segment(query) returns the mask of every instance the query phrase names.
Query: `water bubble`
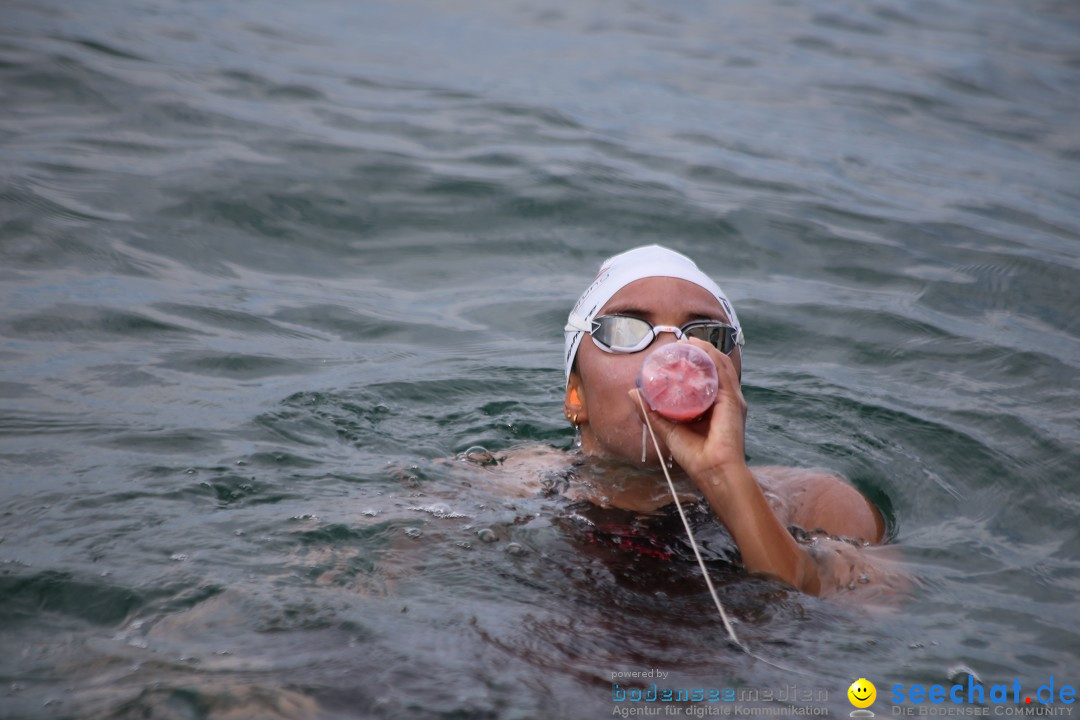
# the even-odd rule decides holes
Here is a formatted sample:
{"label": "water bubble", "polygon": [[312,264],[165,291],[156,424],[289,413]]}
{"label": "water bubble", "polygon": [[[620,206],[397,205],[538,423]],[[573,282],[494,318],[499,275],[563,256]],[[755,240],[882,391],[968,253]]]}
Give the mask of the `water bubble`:
{"label": "water bubble", "polygon": [[369,517],[374,517],[378,515],[378,511],[371,509],[366,509],[361,511],[361,515]]}
{"label": "water bubble", "polygon": [[493,453],[481,446],[471,446],[462,453],[461,458],[469,462],[482,465],[486,465],[497,464],[497,460]]}
{"label": "water bubble", "polygon": [[413,511],[427,512],[437,518],[444,519],[448,518],[452,519],[469,517],[467,515],[451,510],[449,506],[441,503],[437,503],[429,506],[415,506],[407,508]]}
{"label": "water bubble", "polygon": [[544,496],[552,496],[566,491],[570,484],[571,477],[569,472],[565,471],[547,471],[541,476],[540,480]]}
{"label": "water bubble", "polygon": [[189,560],[189,555],[182,553],[175,553],[170,556],[170,560],[179,562],[183,562]]}
{"label": "water bubble", "polygon": [[456,544],[457,546],[467,550],[472,550],[472,543],[465,541],[461,541]]}
{"label": "water bubble", "polygon": [[409,537],[414,539],[419,538],[423,535],[423,531],[421,529],[413,527],[405,528],[404,531],[405,535]]}
{"label": "water bubble", "polygon": [[483,528],[477,531],[477,535],[480,540],[485,543],[491,543],[496,541],[497,537],[493,530],[489,528]]}
{"label": "water bubble", "polygon": [[515,542],[507,543],[505,550],[508,554],[515,556],[520,556],[526,554],[526,550],[519,544]]}

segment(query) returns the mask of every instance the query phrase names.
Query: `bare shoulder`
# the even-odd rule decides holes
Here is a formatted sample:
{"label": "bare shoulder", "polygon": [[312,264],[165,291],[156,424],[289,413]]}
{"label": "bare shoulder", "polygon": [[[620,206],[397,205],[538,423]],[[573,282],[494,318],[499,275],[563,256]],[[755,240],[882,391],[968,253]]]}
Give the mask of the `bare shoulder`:
{"label": "bare shoulder", "polygon": [[540,444],[531,444],[513,447],[505,451],[499,458],[499,465],[504,468],[518,471],[549,470],[553,468],[565,466],[568,456],[567,452],[551,446]]}
{"label": "bare shoulder", "polygon": [[881,514],[863,494],[838,475],[824,470],[773,466],[764,466],[751,469],[765,493],[774,495],[779,499],[786,524],[799,526],[807,530],[823,529],[830,534],[850,538],[858,538],[873,543],[880,543],[884,535],[885,525]]}
{"label": "bare shoulder", "polygon": [[513,447],[492,458],[492,462],[484,464],[477,469],[477,480],[484,482],[487,488],[501,495],[513,497],[524,497],[534,495],[544,489],[546,477],[550,474],[566,468],[568,461],[567,452],[550,446],[537,444]]}

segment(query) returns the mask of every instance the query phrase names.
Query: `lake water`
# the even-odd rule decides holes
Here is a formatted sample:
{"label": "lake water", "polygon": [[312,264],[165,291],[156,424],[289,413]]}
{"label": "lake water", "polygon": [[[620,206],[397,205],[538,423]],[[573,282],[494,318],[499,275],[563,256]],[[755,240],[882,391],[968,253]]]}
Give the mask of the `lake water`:
{"label": "lake water", "polygon": [[[890,687],[953,682],[973,672],[985,683],[1080,682],[1080,419],[1080,7],[1074,1],[784,0],[589,2],[272,2],[7,0],[0,14],[0,716],[7,718],[601,718],[613,715],[613,673],[663,670],[667,686],[827,693],[817,705],[845,718],[848,684],[862,676],[878,685],[877,716],[891,715]],[[847,476],[884,508],[915,584],[912,599],[890,611],[807,597],[761,579],[728,576],[719,588],[744,642],[791,673],[731,649],[695,566],[593,542],[560,495],[510,500],[469,478],[492,471],[461,456],[475,445],[499,454],[522,443],[570,449],[574,435],[562,415],[562,323],[605,256],[655,241],[690,255],[728,291],[746,328],[745,388],[750,462],[828,467]]]}

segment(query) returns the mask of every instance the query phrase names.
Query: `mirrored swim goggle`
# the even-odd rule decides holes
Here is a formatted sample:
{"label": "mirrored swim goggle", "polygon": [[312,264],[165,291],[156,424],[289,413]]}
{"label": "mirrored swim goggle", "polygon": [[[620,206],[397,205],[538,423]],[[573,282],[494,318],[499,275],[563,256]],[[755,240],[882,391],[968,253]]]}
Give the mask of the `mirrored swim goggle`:
{"label": "mirrored swim goggle", "polygon": [[568,331],[580,330],[589,333],[594,343],[604,352],[625,354],[639,352],[647,348],[661,332],[672,332],[678,339],[695,338],[707,342],[725,354],[730,354],[736,347],[745,344],[741,329],[728,324],[712,320],[695,320],[680,327],[661,325],[655,326],[641,318],[619,315],[607,315],[594,318],[589,329],[575,323],[567,326]]}

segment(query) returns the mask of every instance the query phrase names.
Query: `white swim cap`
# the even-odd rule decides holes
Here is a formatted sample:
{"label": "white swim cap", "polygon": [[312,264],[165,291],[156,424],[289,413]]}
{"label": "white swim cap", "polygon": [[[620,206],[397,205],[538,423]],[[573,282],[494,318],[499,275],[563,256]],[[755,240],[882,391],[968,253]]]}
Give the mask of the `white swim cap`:
{"label": "white swim cap", "polygon": [[635,281],[650,277],[670,277],[685,280],[704,288],[717,298],[725,310],[730,324],[737,329],[737,341],[740,348],[744,343],[743,334],[735,312],[730,302],[718,285],[698,269],[695,263],[686,256],[658,245],[651,245],[636,248],[614,256],[604,261],[597,276],[578,300],[570,314],[564,330],[565,338],[565,373],[568,382],[576,353],[585,333],[592,329],[591,323],[598,311],[622,288]]}

